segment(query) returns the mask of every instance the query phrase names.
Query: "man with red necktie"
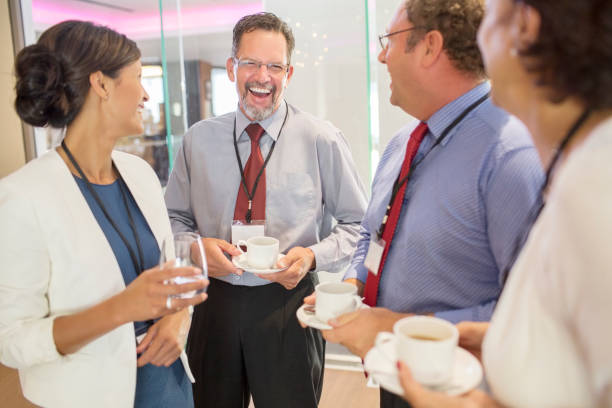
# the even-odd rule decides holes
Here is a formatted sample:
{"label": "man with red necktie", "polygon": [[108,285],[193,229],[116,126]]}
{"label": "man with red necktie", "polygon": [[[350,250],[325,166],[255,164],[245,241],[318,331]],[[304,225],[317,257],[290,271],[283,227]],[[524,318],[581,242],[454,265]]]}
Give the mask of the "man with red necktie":
{"label": "man with red necktie", "polygon": [[[521,232],[521,226],[537,197],[543,176],[536,152],[524,125],[491,103],[481,58],[476,42],[476,33],[483,15],[482,1],[476,0],[408,0],[400,5],[386,33],[380,36],[381,48],[378,61],[385,64],[391,78],[391,104],[398,106],[417,120],[407,125],[390,141],[381,158],[373,183],[370,203],[362,222],[361,237],[344,280],[356,285],[370,308],[343,315],[330,322],[334,330],[323,331],[326,340],[342,343],[361,358],[372,348],[376,334],[381,331],[390,331],[397,320],[411,314],[431,314],[455,323],[464,320],[489,320],[503,285],[502,273],[512,261],[512,248]],[[381,387],[381,406],[386,408],[407,406],[403,400]]]}
{"label": "man with red necktie", "polygon": [[[296,312],[304,297],[313,291],[317,270],[338,271],[347,265],[359,235],[359,227],[367,202],[347,143],[339,130],[285,102],[283,93],[293,74],[290,58],[294,45],[293,35],[287,25],[270,12],[243,17],[234,28],[232,55],[226,65],[229,78],[235,82],[240,105],[236,112],[196,123],[185,136],[166,190],[166,200],[174,231],[198,231],[203,237],[210,277],[207,307],[195,309],[187,349],[196,382],[193,389],[196,407],[247,407],[251,396],[257,407],[316,407],[321,396],[325,344],[319,331],[310,329],[305,332],[297,323]],[[243,271],[234,266],[228,256],[241,254],[230,242],[263,234],[279,239],[281,252],[286,255],[278,262],[287,270],[265,275]]]}

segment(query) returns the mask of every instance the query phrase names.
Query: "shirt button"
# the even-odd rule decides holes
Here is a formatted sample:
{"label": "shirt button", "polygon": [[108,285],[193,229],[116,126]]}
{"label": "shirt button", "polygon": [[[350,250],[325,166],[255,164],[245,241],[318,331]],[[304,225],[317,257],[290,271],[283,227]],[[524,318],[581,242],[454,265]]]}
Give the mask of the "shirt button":
{"label": "shirt button", "polygon": [[241,277],[237,275],[234,275],[233,279],[236,281],[239,281]]}

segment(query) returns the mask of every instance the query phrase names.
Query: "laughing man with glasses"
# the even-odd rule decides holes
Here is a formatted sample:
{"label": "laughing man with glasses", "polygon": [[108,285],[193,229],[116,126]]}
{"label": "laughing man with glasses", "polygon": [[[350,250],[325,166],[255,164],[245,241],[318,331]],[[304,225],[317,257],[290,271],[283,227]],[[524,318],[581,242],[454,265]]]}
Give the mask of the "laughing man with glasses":
{"label": "laughing man with glasses", "polygon": [[[366,204],[365,191],[357,173],[347,142],[339,130],[286,102],[282,96],[293,75],[290,59],[295,42],[288,26],[270,12],[243,17],[234,28],[232,56],[225,62],[229,79],[235,83],[240,102],[235,112],[196,123],[186,134],[167,187],[166,200],[174,231],[198,231],[203,237],[210,277],[208,307],[195,309],[187,349],[195,379],[194,392],[195,407],[247,407],[251,395],[256,407],[277,408],[316,408],[321,395],[325,345],[320,332],[310,328],[305,331],[297,325],[296,312],[304,296],[312,292],[317,281],[316,270],[338,271],[347,265],[354,248]],[[231,243],[248,237],[236,235],[245,230],[279,239],[282,256],[277,266],[287,269],[263,275],[238,269],[227,257],[241,254]]]}

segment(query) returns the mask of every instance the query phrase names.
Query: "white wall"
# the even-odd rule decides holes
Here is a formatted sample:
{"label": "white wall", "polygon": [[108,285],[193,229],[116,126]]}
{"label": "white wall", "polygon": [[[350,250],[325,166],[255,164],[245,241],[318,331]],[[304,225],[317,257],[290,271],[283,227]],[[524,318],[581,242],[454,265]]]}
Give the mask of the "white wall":
{"label": "white wall", "polygon": [[365,3],[352,0],[313,0],[306,2],[279,0],[266,0],[264,4],[264,10],[273,12],[290,24],[297,42],[292,59],[294,74],[287,91],[287,100],[302,109],[331,122],[342,131],[349,142],[360,175],[365,184],[369,184],[368,118],[366,60]]}
{"label": "white wall", "polygon": [[[376,73],[378,80],[379,130],[380,138],[379,146],[381,155],[389,141],[402,126],[414,119],[399,108],[389,103],[390,91],[390,78],[385,65],[378,62],[371,69],[376,69]],[[376,40],[376,56],[380,53],[381,49],[378,43],[378,35],[386,32],[392,18],[400,3],[404,3],[404,0],[376,0],[375,21],[376,19],[376,32],[372,34]]]}

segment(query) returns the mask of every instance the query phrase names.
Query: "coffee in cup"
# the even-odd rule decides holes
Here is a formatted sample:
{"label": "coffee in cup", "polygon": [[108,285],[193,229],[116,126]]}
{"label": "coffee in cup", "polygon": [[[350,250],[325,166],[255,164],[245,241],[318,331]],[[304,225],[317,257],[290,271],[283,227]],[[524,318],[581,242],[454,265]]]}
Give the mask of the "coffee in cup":
{"label": "coffee in cup", "polygon": [[396,357],[409,367],[415,380],[424,385],[437,386],[447,383],[452,377],[452,372],[456,348],[458,344],[458,330],[452,323],[439,318],[427,316],[412,316],[400,320],[395,323],[392,333],[383,332],[378,334],[375,344],[380,345],[393,340],[396,344]]}

